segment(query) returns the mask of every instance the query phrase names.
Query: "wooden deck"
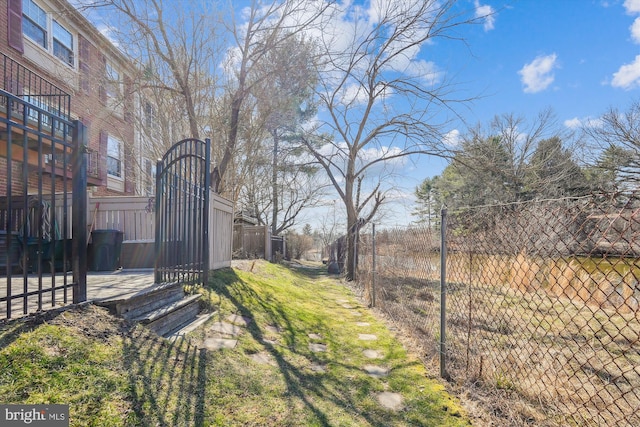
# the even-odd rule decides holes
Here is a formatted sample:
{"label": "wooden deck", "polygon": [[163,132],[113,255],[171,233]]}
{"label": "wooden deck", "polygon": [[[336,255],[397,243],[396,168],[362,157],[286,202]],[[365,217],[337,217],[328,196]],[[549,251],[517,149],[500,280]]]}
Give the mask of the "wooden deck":
{"label": "wooden deck", "polygon": [[[114,299],[125,299],[129,296],[154,285],[153,269],[147,270],[123,270],[112,272],[87,272],[87,301],[100,301]],[[67,290],[67,304],[64,303],[64,290],[58,289],[55,293],[55,304],[52,303],[52,291],[42,294],[42,309],[46,310],[58,308],[72,303],[72,290],[70,286]],[[24,298],[14,298],[11,304],[11,318],[24,317]],[[23,294],[25,289],[25,282],[22,276],[13,275],[11,282],[12,295]],[[32,295],[27,298],[27,315],[38,312],[38,295]],[[39,289],[39,279],[37,275],[28,275],[26,283],[28,293]],[[0,297],[7,297],[7,277],[0,277]],[[0,319],[7,319],[7,307],[6,302],[0,302]],[[51,277],[47,275],[42,277],[42,289],[51,288]],[[56,278],[56,286],[61,286],[65,283],[63,273],[57,273]],[[72,283],[71,273],[67,273],[67,283]]]}

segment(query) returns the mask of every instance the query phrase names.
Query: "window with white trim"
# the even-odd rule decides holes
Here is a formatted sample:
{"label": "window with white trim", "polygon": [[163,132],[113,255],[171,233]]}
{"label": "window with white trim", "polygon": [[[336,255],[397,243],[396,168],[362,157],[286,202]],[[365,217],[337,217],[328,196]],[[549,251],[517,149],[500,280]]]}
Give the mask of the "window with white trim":
{"label": "window with white trim", "polygon": [[74,64],[73,41],[73,35],[57,21],[53,19],[53,54],[64,62],[72,66]]}
{"label": "window with white trim", "polygon": [[144,167],[145,171],[144,178],[144,191],[145,195],[151,197],[155,195],[156,166],[156,163],[150,159],[144,158]]}
{"label": "window with white trim", "polygon": [[144,110],[144,115],[145,125],[147,129],[151,129],[154,125],[156,118],[155,110],[152,103],[146,100]]}
{"label": "window with white trim", "polygon": [[114,177],[123,178],[123,159],[122,150],[123,146],[121,141],[109,135],[107,142],[107,174]]}
{"label": "window with white trim", "polygon": [[23,34],[28,38],[56,57],[69,66],[74,67],[74,57],[75,59],[73,34],[61,23],[53,18],[41,7],[33,0],[22,0]]}
{"label": "window with white trim", "polygon": [[32,0],[23,0],[23,33],[46,50],[48,47],[48,32],[47,13]]}
{"label": "window with white trim", "polygon": [[119,97],[121,80],[120,79],[120,73],[111,63],[107,62],[105,68],[105,75],[106,79],[105,90],[106,95],[108,98],[115,99]]}

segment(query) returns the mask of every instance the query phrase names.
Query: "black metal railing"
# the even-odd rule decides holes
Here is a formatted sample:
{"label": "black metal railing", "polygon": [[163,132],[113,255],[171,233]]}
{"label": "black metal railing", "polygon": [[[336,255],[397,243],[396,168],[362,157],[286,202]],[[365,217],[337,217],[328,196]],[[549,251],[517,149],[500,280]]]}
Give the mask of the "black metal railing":
{"label": "black metal railing", "polygon": [[175,144],[157,164],[155,208],[156,216],[156,234],[155,241],[156,249],[155,283],[172,282],[190,283],[200,287],[208,282],[209,259],[209,234],[210,156],[211,145],[210,140],[185,139]]}
{"label": "black metal railing", "polygon": [[[56,116],[66,120],[70,120],[71,96],[66,92],[40,75],[5,55],[0,53],[0,72],[2,76],[0,84],[1,89],[24,100],[28,109],[28,117],[33,121],[42,121],[44,125],[51,125],[49,115]],[[18,108],[21,104],[15,104],[14,108]]]}
{"label": "black metal railing", "polygon": [[[0,91],[0,111],[7,114],[0,114],[0,154],[5,160],[0,168],[6,184],[0,192],[0,296],[0,318],[8,318],[41,311],[46,307],[53,307],[86,300],[86,217],[87,135],[86,128],[78,121],[72,122],[64,117],[69,111],[69,95],[3,55],[0,60],[4,77]],[[43,106],[33,105],[33,92],[41,90]],[[26,85],[32,93],[27,97],[20,94]],[[56,169],[62,169],[66,173],[59,173]]]}

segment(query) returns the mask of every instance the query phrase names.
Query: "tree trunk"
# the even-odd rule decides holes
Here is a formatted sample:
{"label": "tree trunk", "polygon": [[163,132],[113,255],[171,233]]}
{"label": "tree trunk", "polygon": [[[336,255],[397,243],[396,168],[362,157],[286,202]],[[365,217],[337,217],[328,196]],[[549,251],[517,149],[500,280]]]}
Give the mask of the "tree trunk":
{"label": "tree trunk", "polygon": [[272,232],[272,236],[277,236],[278,209],[278,202],[279,204],[278,195],[277,181],[278,159],[278,137],[277,130],[271,130],[274,146],[273,150],[272,177],[272,204],[273,208],[272,215],[272,222],[271,226]]}
{"label": "tree trunk", "polygon": [[218,170],[219,178],[214,189],[217,194],[224,190],[224,181],[228,167],[232,159],[232,154],[236,144],[238,131],[240,109],[242,102],[240,95],[236,95],[232,101],[231,110],[230,128],[223,156],[218,166]]}
{"label": "tree trunk", "polygon": [[357,217],[354,209],[352,213],[348,208],[347,223],[348,221],[347,236],[347,247],[345,265],[346,279],[351,281],[356,279],[356,246],[357,224]]}

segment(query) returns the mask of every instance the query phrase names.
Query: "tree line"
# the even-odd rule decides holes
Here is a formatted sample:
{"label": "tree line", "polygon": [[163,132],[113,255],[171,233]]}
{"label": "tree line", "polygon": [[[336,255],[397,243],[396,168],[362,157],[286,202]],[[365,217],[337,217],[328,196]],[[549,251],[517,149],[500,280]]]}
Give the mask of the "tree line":
{"label": "tree line", "polygon": [[577,131],[569,132],[566,127],[559,125],[552,110],[545,110],[532,120],[510,114],[497,115],[487,126],[477,126],[468,130],[452,153],[451,161],[441,174],[425,179],[415,190],[417,205],[413,213],[419,222],[435,226],[441,207],[455,210],[467,207],[487,206],[535,200],[582,196],[602,192],[606,193],[636,189],[640,175],[640,102],[635,102],[625,111],[612,107],[598,119],[585,122]]}

